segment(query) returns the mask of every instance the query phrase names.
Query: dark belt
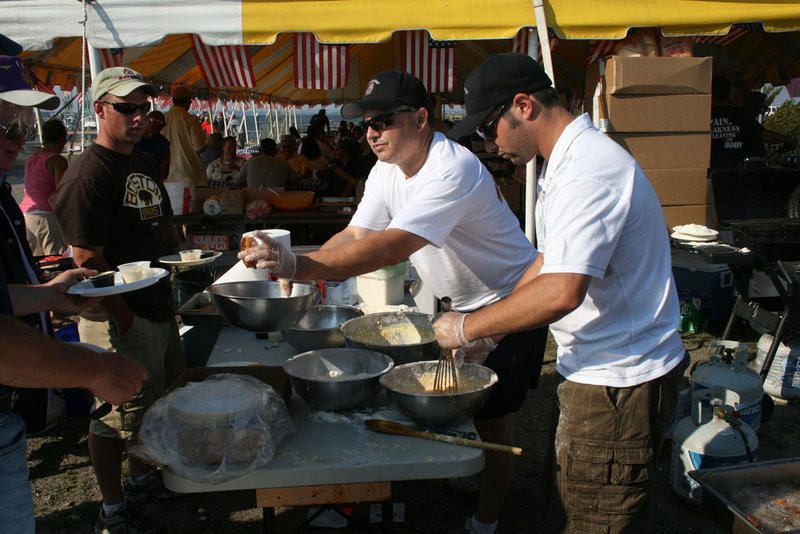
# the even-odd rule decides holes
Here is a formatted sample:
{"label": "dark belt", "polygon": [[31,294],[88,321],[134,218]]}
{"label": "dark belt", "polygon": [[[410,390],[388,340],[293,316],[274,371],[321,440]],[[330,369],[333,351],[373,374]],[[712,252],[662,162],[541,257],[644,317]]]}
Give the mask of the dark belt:
{"label": "dark belt", "polygon": [[0,395],[0,412],[9,411],[13,408],[14,403],[17,398],[17,392],[12,392],[4,395]]}

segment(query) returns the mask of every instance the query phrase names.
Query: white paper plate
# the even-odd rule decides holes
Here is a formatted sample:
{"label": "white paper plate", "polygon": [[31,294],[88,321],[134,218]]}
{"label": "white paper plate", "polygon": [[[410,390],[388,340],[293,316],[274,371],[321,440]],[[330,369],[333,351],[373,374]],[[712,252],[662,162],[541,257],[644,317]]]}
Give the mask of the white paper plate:
{"label": "white paper plate", "polygon": [[168,270],[160,268],[151,268],[151,276],[145,279],[129,283],[125,283],[120,272],[115,272],[114,282],[114,286],[96,288],[89,280],[84,280],[70,287],[67,291],[68,294],[79,295],[89,297],[101,297],[129,292],[145,288],[154,284],[160,279],[169,274]]}
{"label": "white paper plate", "polygon": [[174,254],[165,256],[158,258],[158,262],[163,264],[184,267],[200,265],[212,262],[218,257],[222,255],[222,252],[218,251],[204,251],[200,259],[182,261],[179,254]]}
{"label": "white paper plate", "polygon": [[708,240],[708,238],[714,239],[718,236],[718,232],[702,225],[694,224],[688,224],[673,227],[672,230],[676,233],[686,236],[689,236],[697,238],[704,238],[701,240]]}
{"label": "white paper plate", "polygon": [[670,237],[677,240],[693,242],[707,242],[714,241],[717,236],[713,235],[702,237],[685,234],[678,232],[673,232]]}

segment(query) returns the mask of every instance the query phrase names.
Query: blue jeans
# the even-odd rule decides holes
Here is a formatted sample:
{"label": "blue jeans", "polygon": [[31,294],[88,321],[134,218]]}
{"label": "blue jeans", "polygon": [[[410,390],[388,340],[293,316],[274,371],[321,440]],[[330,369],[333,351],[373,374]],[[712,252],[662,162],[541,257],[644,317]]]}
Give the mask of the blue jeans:
{"label": "blue jeans", "polygon": [[10,412],[0,412],[0,496],[0,534],[35,534],[35,525],[32,494],[29,481],[29,474],[26,458],[26,440],[25,425],[20,417]]}

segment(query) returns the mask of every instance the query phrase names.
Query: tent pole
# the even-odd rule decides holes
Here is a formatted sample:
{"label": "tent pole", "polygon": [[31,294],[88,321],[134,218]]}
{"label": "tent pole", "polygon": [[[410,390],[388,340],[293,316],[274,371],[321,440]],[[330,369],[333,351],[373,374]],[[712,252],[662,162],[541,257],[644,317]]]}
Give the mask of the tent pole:
{"label": "tent pole", "polygon": [[[536,176],[537,156],[534,156],[526,165],[525,179],[524,220],[524,228],[526,236],[532,243],[535,243],[535,236],[536,232],[535,223],[536,189]],[[538,35],[528,28],[529,36],[527,54],[537,60],[538,44]]]}
{"label": "tent pole", "polygon": [[[534,11],[537,33],[530,36],[528,54],[537,61],[538,50],[541,45],[543,62],[545,71],[553,82],[553,86],[555,89],[555,77],[553,71],[552,60],[546,18],[544,10],[543,0],[533,0]],[[535,244],[535,224],[536,190],[537,181],[536,176],[536,156],[526,166],[525,211],[525,234],[531,242]]]}
{"label": "tent pole", "polygon": [[258,117],[256,107],[256,105],[252,97],[250,101],[252,106],[254,121],[255,133],[256,141],[259,141],[260,139],[259,131],[258,126]]}

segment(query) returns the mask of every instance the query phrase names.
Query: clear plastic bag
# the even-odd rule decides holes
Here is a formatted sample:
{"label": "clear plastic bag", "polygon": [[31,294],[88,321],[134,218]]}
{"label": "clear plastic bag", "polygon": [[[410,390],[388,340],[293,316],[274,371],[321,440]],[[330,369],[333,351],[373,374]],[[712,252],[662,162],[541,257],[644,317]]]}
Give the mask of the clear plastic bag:
{"label": "clear plastic bag", "polygon": [[190,382],[159,399],[145,414],[139,433],[140,444],[133,448],[132,453],[144,459],[167,467],[179,475],[196,482],[216,484],[238,477],[267,464],[273,457],[279,443],[289,434],[296,430],[285,403],[271,386],[250,376],[225,373],[218,373],[201,382]]}

